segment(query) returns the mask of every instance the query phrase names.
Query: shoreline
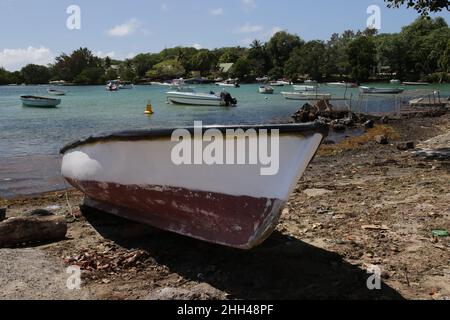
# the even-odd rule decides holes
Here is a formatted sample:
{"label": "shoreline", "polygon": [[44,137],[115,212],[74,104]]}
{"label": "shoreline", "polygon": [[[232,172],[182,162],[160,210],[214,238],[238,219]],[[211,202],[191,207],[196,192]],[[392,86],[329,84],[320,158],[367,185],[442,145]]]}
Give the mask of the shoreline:
{"label": "shoreline", "polygon": [[[448,143],[450,134],[450,114],[435,118],[419,118],[396,120],[374,127],[385,128],[389,141],[387,145],[381,145],[374,141],[374,132],[333,145],[323,145],[290,199],[275,233],[262,246],[250,251],[239,251],[212,245],[97,213],[81,211],[82,195],[74,190],[68,191],[68,205],[65,192],[53,192],[36,197],[11,200],[0,200],[0,208],[6,207],[8,216],[19,216],[31,210],[48,208],[56,214],[65,216],[69,224],[67,239],[60,242],[38,246],[32,249],[0,249],[0,263],[7,261],[17,269],[1,275],[0,281],[15,282],[22,281],[22,287],[8,287],[0,294],[0,298],[57,299],[60,291],[48,289],[56,284],[47,281],[23,278],[30,266],[40,264],[49,270],[58,267],[62,275],[65,267],[75,264],[83,266],[82,290],[76,294],[64,291],[63,299],[171,299],[175,298],[202,299],[449,299],[450,270],[447,265],[450,258],[450,238],[434,238],[431,233],[434,229],[450,229],[450,191],[444,186],[450,179],[450,160],[438,160],[414,155],[412,151],[400,151],[396,144],[403,141],[414,141],[420,149],[437,148]],[[367,276],[366,270],[369,265],[379,265],[382,271],[382,290],[369,291],[366,286]]]}

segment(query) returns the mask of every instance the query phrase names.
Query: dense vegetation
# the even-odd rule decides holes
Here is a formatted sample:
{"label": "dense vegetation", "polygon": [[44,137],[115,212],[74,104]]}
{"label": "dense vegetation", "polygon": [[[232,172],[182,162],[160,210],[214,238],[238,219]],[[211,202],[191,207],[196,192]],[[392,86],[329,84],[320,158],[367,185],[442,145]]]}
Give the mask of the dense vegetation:
{"label": "dense vegetation", "polygon": [[[306,42],[298,36],[284,31],[276,33],[266,44],[256,39],[249,48],[237,47],[230,47],[211,50],[180,47],[165,49],[159,53],[143,53],[124,61],[116,61],[109,58],[102,59],[95,56],[87,48],[80,48],[69,55],[63,54],[56,58],[55,64],[47,66],[27,65],[19,72],[12,73],[0,68],[0,84],[17,83],[37,84],[46,83],[51,80],[64,80],[77,84],[102,84],[109,79],[120,78],[124,80],[139,81],[152,79],[163,80],[181,77],[206,77],[212,79],[219,77],[229,77],[238,78],[242,81],[255,81],[256,77],[267,75],[274,79],[285,77],[294,80],[309,78],[321,81],[326,80],[351,80],[359,82],[370,80],[384,80],[394,77],[404,80],[422,80],[441,82],[449,80],[450,56],[450,29],[443,17],[434,19],[419,19],[396,34],[379,34],[374,30],[368,29],[362,32],[345,31],[341,34],[335,34],[327,41],[317,40]],[[222,63],[233,63],[232,68],[225,73],[220,67]],[[391,1],[398,4],[403,1]],[[432,11],[438,10],[431,6]]]}

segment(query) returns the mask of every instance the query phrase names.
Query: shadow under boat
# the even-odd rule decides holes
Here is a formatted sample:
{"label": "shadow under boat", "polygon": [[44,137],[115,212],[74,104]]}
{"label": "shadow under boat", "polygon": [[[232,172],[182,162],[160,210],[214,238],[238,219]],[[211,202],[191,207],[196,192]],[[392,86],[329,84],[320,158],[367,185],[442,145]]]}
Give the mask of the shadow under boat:
{"label": "shadow under boat", "polygon": [[340,255],[312,246],[301,241],[276,232],[261,246],[248,251],[244,251],[212,244],[157,229],[121,218],[85,206],[80,209],[88,222],[104,237],[127,249],[140,249],[145,251],[160,264],[168,267],[170,271],[178,274],[190,281],[201,281],[227,293],[234,299],[253,300],[311,300],[315,299],[368,300],[403,300],[402,295],[384,283],[380,290],[369,290],[367,286],[368,274],[363,270],[344,261]]}

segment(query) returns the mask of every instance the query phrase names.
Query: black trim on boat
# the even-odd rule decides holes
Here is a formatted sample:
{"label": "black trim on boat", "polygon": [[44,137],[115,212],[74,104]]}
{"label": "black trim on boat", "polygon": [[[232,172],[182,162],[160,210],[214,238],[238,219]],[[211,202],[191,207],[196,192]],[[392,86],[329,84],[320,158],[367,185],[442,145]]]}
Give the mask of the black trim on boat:
{"label": "black trim on boat", "polygon": [[[195,129],[194,127],[182,127],[180,128],[157,128],[149,130],[145,130],[125,131],[113,133],[108,133],[91,136],[71,143],[67,145],[60,150],[60,154],[64,154],[70,150],[84,145],[102,142],[117,141],[135,141],[146,140],[150,138],[159,138],[170,137],[175,130],[184,129],[193,134]],[[236,130],[241,129],[245,131],[251,129],[260,130],[264,129],[271,130],[279,130],[280,134],[287,133],[310,133],[308,134],[321,133],[325,137],[328,135],[329,129],[328,125],[323,122],[317,121],[316,122],[300,124],[284,124],[262,125],[220,125],[204,126],[202,127],[203,133],[210,129],[216,129],[224,133],[228,130]]]}

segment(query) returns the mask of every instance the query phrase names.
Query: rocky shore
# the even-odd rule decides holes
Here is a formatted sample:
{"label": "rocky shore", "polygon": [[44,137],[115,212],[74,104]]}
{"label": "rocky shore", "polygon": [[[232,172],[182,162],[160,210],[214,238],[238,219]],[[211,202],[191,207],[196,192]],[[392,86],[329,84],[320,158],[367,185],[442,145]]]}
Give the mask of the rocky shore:
{"label": "rocky shore", "polygon": [[[68,232],[65,240],[26,248],[0,249],[0,299],[260,299],[450,299],[450,239],[443,231],[450,231],[450,116],[443,115],[439,117],[424,117],[377,123],[360,136],[347,139],[340,143],[323,145],[290,199],[276,232],[260,247],[251,251],[238,251],[193,240],[80,208],[83,196],[75,191],[52,193],[29,199],[0,200],[0,208],[5,208],[8,217],[17,217],[36,209],[44,209],[66,218]],[[66,268],[73,265],[81,266],[82,281],[80,290],[68,290]],[[369,266],[377,266],[381,272],[381,290],[368,290]]]}

